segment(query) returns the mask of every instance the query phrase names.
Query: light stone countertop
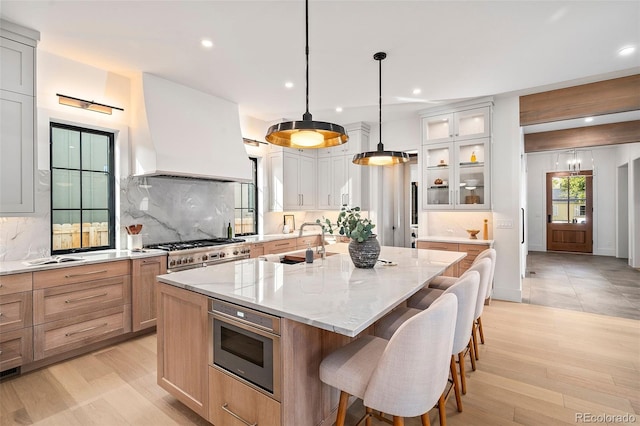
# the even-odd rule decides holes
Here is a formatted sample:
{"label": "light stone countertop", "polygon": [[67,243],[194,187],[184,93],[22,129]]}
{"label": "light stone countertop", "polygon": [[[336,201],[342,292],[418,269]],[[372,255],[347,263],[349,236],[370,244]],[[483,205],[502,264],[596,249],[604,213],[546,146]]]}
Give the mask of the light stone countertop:
{"label": "light stone countertop", "polygon": [[[299,238],[299,231],[295,230],[294,232],[287,234],[264,234],[258,235],[238,236],[237,238],[243,239],[248,243],[260,243],[279,240],[286,239],[295,238]],[[316,228],[309,228],[309,231],[304,231],[302,236],[320,235],[322,233]],[[325,237],[331,237],[331,234],[325,234]]]}
{"label": "light stone countertop", "polygon": [[439,236],[430,236],[426,237],[420,237],[416,238],[416,241],[435,242],[461,243],[464,244],[477,244],[482,245],[486,244],[493,248],[494,240],[490,239],[489,240],[477,239],[471,239],[467,237],[440,236]]}
{"label": "light stone countertop", "polygon": [[425,282],[442,273],[449,266],[463,259],[467,253],[391,247],[381,247],[380,259],[396,262],[398,266],[384,266],[380,262],[374,269],[359,269],[354,266],[347,252],[348,243],[336,243],[326,250],[330,253],[338,253],[310,264],[303,263],[290,265],[255,259],[244,260],[157,276],[159,281],[208,296],[352,337],[361,332],[424,286]]}
{"label": "light stone countertop", "polygon": [[69,257],[82,258],[82,261],[75,261],[31,266],[25,263],[36,259],[30,259],[0,262],[0,275],[6,275],[27,272],[33,272],[89,264],[108,262],[126,259],[134,259],[158,256],[166,256],[168,252],[161,250],[153,250],[145,249],[145,251],[139,252],[134,252],[127,250],[103,250],[94,252],[65,254],[60,256]]}

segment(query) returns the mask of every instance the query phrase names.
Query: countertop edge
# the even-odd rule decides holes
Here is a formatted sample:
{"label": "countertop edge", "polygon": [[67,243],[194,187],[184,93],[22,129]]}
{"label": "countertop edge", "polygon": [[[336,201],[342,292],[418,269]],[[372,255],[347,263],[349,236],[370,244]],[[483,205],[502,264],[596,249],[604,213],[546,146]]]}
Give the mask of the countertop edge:
{"label": "countertop edge", "polygon": [[161,250],[147,250],[144,252],[134,252],[127,250],[104,250],[104,251],[84,253],[77,254],[73,253],[64,256],[84,258],[82,261],[56,263],[30,266],[23,263],[33,259],[28,259],[0,262],[0,276],[42,271],[90,264],[94,264],[124,260],[131,260],[159,256],[166,256],[168,252]]}
{"label": "countertop edge", "polygon": [[471,239],[467,237],[456,237],[434,236],[428,236],[426,237],[419,237],[414,240],[417,242],[421,241],[428,242],[443,242],[458,243],[467,244],[486,245],[493,246],[495,240],[491,239],[486,240],[478,239]]}

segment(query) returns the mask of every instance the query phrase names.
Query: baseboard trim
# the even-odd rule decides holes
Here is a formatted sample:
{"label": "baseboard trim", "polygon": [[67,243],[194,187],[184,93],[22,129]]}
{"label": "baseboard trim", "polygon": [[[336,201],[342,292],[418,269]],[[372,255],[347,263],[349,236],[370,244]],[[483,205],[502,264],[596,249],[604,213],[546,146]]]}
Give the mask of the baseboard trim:
{"label": "baseboard trim", "polygon": [[492,299],[506,301],[522,303],[522,293],[521,289],[505,289],[494,287],[492,294]]}

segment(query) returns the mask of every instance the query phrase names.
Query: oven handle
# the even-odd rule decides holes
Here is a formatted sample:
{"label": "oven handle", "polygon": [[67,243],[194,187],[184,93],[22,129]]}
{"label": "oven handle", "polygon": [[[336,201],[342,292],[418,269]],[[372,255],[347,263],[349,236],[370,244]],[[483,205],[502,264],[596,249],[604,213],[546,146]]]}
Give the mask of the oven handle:
{"label": "oven handle", "polygon": [[231,323],[231,324],[250,332],[266,337],[270,338],[274,340],[274,342],[279,341],[280,336],[273,331],[272,329],[240,319],[224,313],[216,311],[212,312],[210,310],[209,314],[210,316],[223,322]]}
{"label": "oven handle", "polygon": [[248,426],[258,426],[258,423],[254,422],[255,423],[251,423],[247,421],[232,411],[228,408],[228,403],[224,403],[221,407],[223,410],[241,422]]}

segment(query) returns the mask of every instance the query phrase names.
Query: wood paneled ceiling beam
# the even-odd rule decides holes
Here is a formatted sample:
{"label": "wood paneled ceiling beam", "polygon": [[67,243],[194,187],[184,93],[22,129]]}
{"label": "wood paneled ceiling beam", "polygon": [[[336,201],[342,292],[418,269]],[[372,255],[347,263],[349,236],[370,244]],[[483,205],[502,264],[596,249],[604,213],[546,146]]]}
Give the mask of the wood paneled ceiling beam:
{"label": "wood paneled ceiling beam", "polygon": [[576,128],[544,132],[524,134],[524,147],[526,153],[546,151],[561,149],[590,147],[640,142],[640,120],[631,121]]}
{"label": "wood paneled ceiling beam", "polygon": [[640,110],[640,74],[630,76],[539,93],[520,97],[520,125],[525,126],[564,120],[624,112],[629,111]]}

